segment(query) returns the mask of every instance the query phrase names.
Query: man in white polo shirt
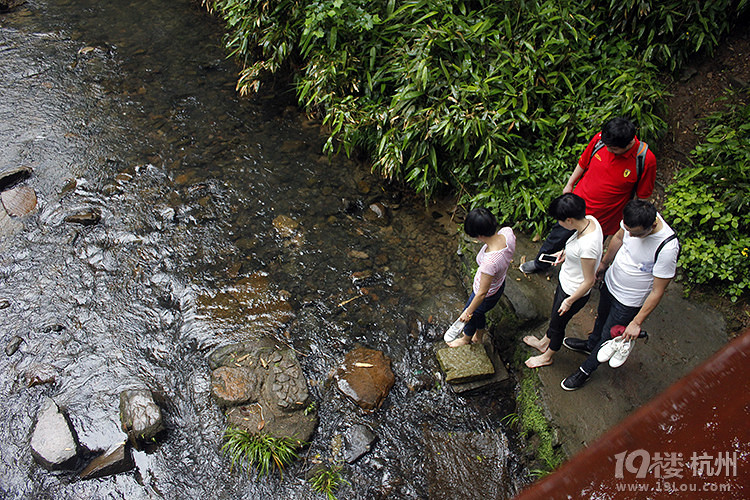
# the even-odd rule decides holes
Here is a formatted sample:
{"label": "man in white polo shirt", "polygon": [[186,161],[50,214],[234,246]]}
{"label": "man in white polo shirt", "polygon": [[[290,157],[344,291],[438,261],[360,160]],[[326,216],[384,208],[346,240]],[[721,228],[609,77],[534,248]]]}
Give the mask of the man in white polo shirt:
{"label": "man in white polo shirt", "polygon": [[598,351],[604,342],[611,339],[610,331],[613,326],[620,325],[626,326],[622,339],[634,341],[639,336],[642,324],[659,303],[669,283],[675,276],[679,249],[679,245],[673,231],[657,212],[653,204],[640,200],[632,200],[625,205],[620,229],[613,237],[597,271],[597,277],[604,275],[597,315],[593,331],[586,340],[569,337],[565,338],[563,344],[571,350],[586,353],[588,357],[577,371],[562,381],[561,388],[571,391],[580,388],[588,379],[600,363],[597,358]]}

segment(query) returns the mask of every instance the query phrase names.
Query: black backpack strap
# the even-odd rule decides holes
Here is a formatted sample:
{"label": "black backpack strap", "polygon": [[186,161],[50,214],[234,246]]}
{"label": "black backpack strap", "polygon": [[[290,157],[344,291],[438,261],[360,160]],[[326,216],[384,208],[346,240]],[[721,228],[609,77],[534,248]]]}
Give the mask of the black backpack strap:
{"label": "black backpack strap", "polygon": [[587,164],[587,169],[590,164],[594,155],[600,150],[606,146],[600,138],[595,145],[590,156],[589,160]]}
{"label": "black backpack strap", "polygon": [[[672,233],[671,235],[667,237],[660,243],[655,252],[654,257],[654,265],[655,267],[659,254],[663,248],[668,242],[676,239],[677,237],[676,233]],[[678,241],[678,260],[679,258],[679,253],[681,249],[681,248]]]}
{"label": "black backpack strap", "polygon": [[645,168],[645,161],[646,155],[648,151],[648,144],[641,141],[639,147],[636,158],[636,182],[634,186],[632,194],[632,198],[637,198],[637,189]]}

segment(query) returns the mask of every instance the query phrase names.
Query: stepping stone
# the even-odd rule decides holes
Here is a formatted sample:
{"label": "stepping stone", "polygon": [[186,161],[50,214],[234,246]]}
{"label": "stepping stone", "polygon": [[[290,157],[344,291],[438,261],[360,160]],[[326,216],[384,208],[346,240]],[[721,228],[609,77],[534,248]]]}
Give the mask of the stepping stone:
{"label": "stepping stone", "polygon": [[470,344],[464,346],[453,348],[448,347],[441,349],[437,352],[438,361],[442,369],[446,376],[446,381],[452,384],[459,384],[488,378],[495,374],[494,366],[488,356],[483,344]]}
{"label": "stepping stone", "polygon": [[456,383],[449,385],[454,393],[467,395],[471,393],[478,392],[489,388],[510,380],[510,378],[504,363],[493,347],[491,340],[485,336],[485,348],[488,356],[493,365],[495,372],[491,377],[479,380],[472,381],[464,383]]}

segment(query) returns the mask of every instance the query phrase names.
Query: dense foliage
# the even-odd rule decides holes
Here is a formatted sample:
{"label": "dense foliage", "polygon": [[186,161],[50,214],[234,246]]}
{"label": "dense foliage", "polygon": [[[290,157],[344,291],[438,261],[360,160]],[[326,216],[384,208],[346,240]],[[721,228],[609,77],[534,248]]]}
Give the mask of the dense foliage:
{"label": "dense foliage", "polygon": [[679,234],[682,247],[680,264],[688,284],[707,283],[719,285],[735,300],[750,289],[750,99],[748,95],[750,87],[741,92],[727,94],[725,107],[705,120],[705,140],[692,151],[693,166],[681,170],[675,183],[669,186],[664,212],[673,228]]}
{"label": "dense foliage", "polygon": [[462,203],[487,205],[518,228],[544,231],[546,205],[560,191],[586,142],[608,118],[619,115],[631,118],[639,126],[639,136],[653,145],[666,126],[661,117],[665,89],[659,70],[675,70],[698,51],[711,51],[747,8],[748,0],[622,0],[603,2],[556,0],[366,0],[204,0],[209,8],[224,16],[229,28],[227,47],[243,64],[238,83],[240,92],[257,91],[262,78],[285,67],[296,75],[299,100],[309,112],[321,115],[330,132],[327,151],[360,149],[372,158],[373,168],[386,177],[401,180],[428,196],[446,187],[458,193]]}

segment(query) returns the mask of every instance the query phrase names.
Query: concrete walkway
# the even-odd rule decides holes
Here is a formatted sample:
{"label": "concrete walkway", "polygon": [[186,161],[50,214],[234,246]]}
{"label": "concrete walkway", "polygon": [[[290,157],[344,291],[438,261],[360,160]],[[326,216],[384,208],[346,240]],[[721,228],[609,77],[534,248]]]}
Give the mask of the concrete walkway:
{"label": "concrete walkway", "polygon": [[[567,455],[571,456],[621,421],[634,410],[647,402],[724,346],[728,340],[724,320],[720,313],[708,306],[683,299],[682,286],[672,281],[660,304],[643,325],[650,337],[647,344],[640,339],[625,364],[616,370],[602,364],[584,387],[572,392],[563,390],[560,386],[561,381],[576,370],[586,356],[563,347],[556,355],[552,365],[536,369],[542,384],[542,394],[539,404],[543,405],[553,424],[558,427],[563,448]],[[519,316],[526,321],[527,329],[516,332],[517,347],[528,354],[524,359],[538,352],[520,342],[524,335],[533,334],[540,337],[545,334],[555,288],[557,284],[557,270],[549,276],[541,275],[524,276],[518,269],[523,255],[532,260],[539,246],[518,234],[516,254],[512,270],[508,275],[506,295]],[[596,288],[588,304],[569,324],[566,335],[585,339],[593,326],[599,294]],[[522,365],[514,367],[515,370],[530,370]]]}

